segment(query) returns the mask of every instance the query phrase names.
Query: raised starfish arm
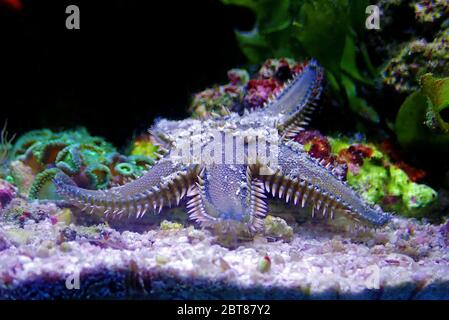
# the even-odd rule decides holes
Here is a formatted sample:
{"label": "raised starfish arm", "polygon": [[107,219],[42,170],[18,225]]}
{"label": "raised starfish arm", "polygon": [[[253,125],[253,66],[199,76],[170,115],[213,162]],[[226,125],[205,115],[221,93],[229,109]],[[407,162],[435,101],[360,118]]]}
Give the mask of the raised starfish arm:
{"label": "raised starfish arm", "polygon": [[324,70],[315,60],[311,60],[302,72],[297,75],[291,80],[286,85],[277,96],[273,97],[263,110],[259,111],[268,116],[275,116],[282,115],[281,121],[278,125],[279,133],[287,140],[299,132],[307,125],[310,120],[309,115],[314,111],[315,103],[318,99],[321,93]]}

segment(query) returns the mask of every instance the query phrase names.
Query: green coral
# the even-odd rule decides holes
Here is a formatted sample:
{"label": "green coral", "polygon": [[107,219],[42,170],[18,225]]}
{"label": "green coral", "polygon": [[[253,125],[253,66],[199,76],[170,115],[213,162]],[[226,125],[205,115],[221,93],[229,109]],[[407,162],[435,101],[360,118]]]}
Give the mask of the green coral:
{"label": "green coral", "polygon": [[135,138],[130,147],[130,152],[129,152],[131,156],[141,156],[152,161],[157,158],[157,152],[160,148],[152,142],[150,136],[145,136],[142,138]]}
{"label": "green coral", "polygon": [[105,165],[100,163],[100,164],[96,163],[98,164],[92,164],[88,166],[85,170],[85,173],[89,180],[89,184],[95,189],[103,189],[108,187],[109,185],[110,180],[111,176],[111,172],[109,168]]}
{"label": "green coral", "polygon": [[[349,170],[347,174],[347,180],[348,184],[361,194],[364,199],[370,203],[375,204],[379,204],[402,215],[409,216],[420,216],[424,215],[426,209],[433,203],[437,196],[436,191],[426,185],[413,182],[403,170],[395,166],[390,161],[390,159],[373,144],[366,145],[372,150],[372,155],[364,160],[362,165],[354,171]],[[333,137],[328,139],[331,145],[331,152],[337,156],[343,150],[347,149],[352,145],[350,139],[346,137]],[[390,199],[394,203],[389,203]]]}
{"label": "green coral", "polygon": [[197,118],[204,119],[216,115],[222,116],[227,115],[237,101],[242,98],[244,91],[244,87],[248,82],[250,77],[247,71],[243,69],[232,69],[228,71],[229,84],[218,86],[207,89],[196,94],[194,96],[189,109],[193,118]]}
{"label": "green coral", "polygon": [[293,228],[288,225],[286,221],[281,218],[268,215],[264,220],[264,235],[271,238],[277,239],[281,239],[285,241],[291,241],[293,237]]}
{"label": "green coral", "polygon": [[132,164],[128,163],[120,163],[116,165],[114,169],[121,175],[128,177],[132,177],[134,174],[134,168]]}
{"label": "green coral", "polygon": [[179,223],[175,222],[167,221],[168,220],[163,220],[160,225],[160,230],[169,231],[173,230],[176,231],[183,229],[183,225]]}
{"label": "green coral", "polygon": [[20,156],[25,154],[27,150],[35,144],[39,142],[44,141],[51,139],[53,134],[51,130],[45,129],[40,130],[36,130],[30,131],[18,138],[14,145],[12,152],[12,156],[16,158]]}
{"label": "green coral", "polygon": [[58,155],[56,159],[56,166],[69,175],[73,175],[79,173],[81,169],[82,163],[81,155],[78,150],[75,146],[70,145],[63,149]]}
{"label": "green coral", "polygon": [[449,0],[418,0],[420,1],[415,1],[410,5],[414,7],[416,17],[420,22],[425,23],[434,22],[449,15]]}
{"label": "green coral", "polygon": [[355,174],[350,171],[348,173],[347,180],[349,184],[362,194],[362,197],[366,200],[371,203],[378,203],[384,196],[386,194],[385,185],[389,179],[388,172],[386,169],[381,166],[376,165],[365,160],[364,164],[361,167],[359,172]]}
{"label": "green coral", "polygon": [[[152,159],[143,155],[132,155],[128,157],[119,154],[113,145],[99,137],[91,136],[85,128],[58,132],[54,132],[47,129],[31,131],[18,139],[13,148],[13,156],[35,175],[32,181],[28,196],[33,199],[52,199],[57,198],[52,180],[57,172],[62,171],[71,177],[81,187],[92,189],[101,189],[125,182],[124,178],[131,176],[125,169],[132,172],[132,177],[141,176],[153,163]],[[24,179],[16,179],[19,184]],[[19,186],[19,189],[24,190],[29,189]],[[25,171],[22,167],[19,172]]]}
{"label": "green coral", "polygon": [[55,176],[60,170],[56,168],[51,168],[53,169],[48,169],[38,174],[35,178],[29,192],[29,199],[57,199],[55,187],[52,181]]}

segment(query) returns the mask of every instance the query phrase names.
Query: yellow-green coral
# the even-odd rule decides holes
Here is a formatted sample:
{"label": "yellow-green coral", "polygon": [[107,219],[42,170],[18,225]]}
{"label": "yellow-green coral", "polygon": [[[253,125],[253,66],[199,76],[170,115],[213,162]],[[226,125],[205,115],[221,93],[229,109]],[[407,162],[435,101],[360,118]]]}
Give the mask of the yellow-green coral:
{"label": "yellow-green coral", "polygon": [[171,222],[166,220],[163,220],[160,225],[160,229],[163,230],[167,231],[170,230],[179,230],[183,229],[183,225],[179,223],[175,222]]}
{"label": "yellow-green coral", "polygon": [[154,145],[154,144],[147,140],[137,140],[133,142],[132,147],[130,154],[133,156],[144,156],[151,159],[155,159],[156,157],[156,153],[158,150],[158,146]]}
{"label": "yellow-green coral", "polygon": [[290,241],[293,236],[293,228],[288,225],[286,221],[281,218],[268,215],[264,220],[264,226],[265,230],[264,232],[265,236],[270,237],[277,239],[282,239],[286,241]]}
{"label": "yellow-green coral", "polygon": [[[437,193],[431,187],[413,182],[402,169],[396,167],[390,161],[390,159],[373,144],[367,144],[372,151],[372,155],[368,158],[365,158],[362,165],[355,171],[348,170],[347,179],[348,184],[361,193],[362,197],[370,203],[377,203],[385,206],[403,215],[416,215],[420,214],[416,209],[427,207],[435,200]],[[337,155],[343,150],[351,146],[350,138],[340,137],[338,138],[329,138],[333,154]]]}

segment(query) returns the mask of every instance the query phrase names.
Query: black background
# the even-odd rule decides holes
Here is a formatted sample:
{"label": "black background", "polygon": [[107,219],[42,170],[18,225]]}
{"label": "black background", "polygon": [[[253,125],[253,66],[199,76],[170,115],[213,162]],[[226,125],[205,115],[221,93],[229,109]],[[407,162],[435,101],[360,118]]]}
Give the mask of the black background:
{"label": "black background", "polygon": [[[233,29],[250,30],[254,23],[254,17],[250,11],[240,7],[224,5],[217,0],[173,1],[145,1],[125,0],[103,1],[31,1],[22,0],[23,10],[15,11],[0,2],[0,93],[1,123],[8,118],[10,131],[20,134],[32,129],[47,127],[56,130],[84,126],[93,134],[103,136],[118,146],[122,146],[136,133],[144,131],[159,116],[177,119],[184,117],[192,94],[216,83],[226,81],[226,71],[231,68],[244,65],[246,61],[237,44]],[[68,30],[65,26],[66,15],[65,10],[70,3],[80,7],[80,30]]]}

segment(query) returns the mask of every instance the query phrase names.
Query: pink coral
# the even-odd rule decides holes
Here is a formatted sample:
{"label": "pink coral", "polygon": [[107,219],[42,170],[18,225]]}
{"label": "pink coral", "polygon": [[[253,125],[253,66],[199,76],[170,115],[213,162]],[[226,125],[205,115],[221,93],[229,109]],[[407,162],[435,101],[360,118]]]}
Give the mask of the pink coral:
{"label": "pink coral", "polygon": [[2,209],[6,207],[11,201],[14,198],[15,194],[15,190],[13,186],[7,182],[3,180],[0,180],[0,209]]}

